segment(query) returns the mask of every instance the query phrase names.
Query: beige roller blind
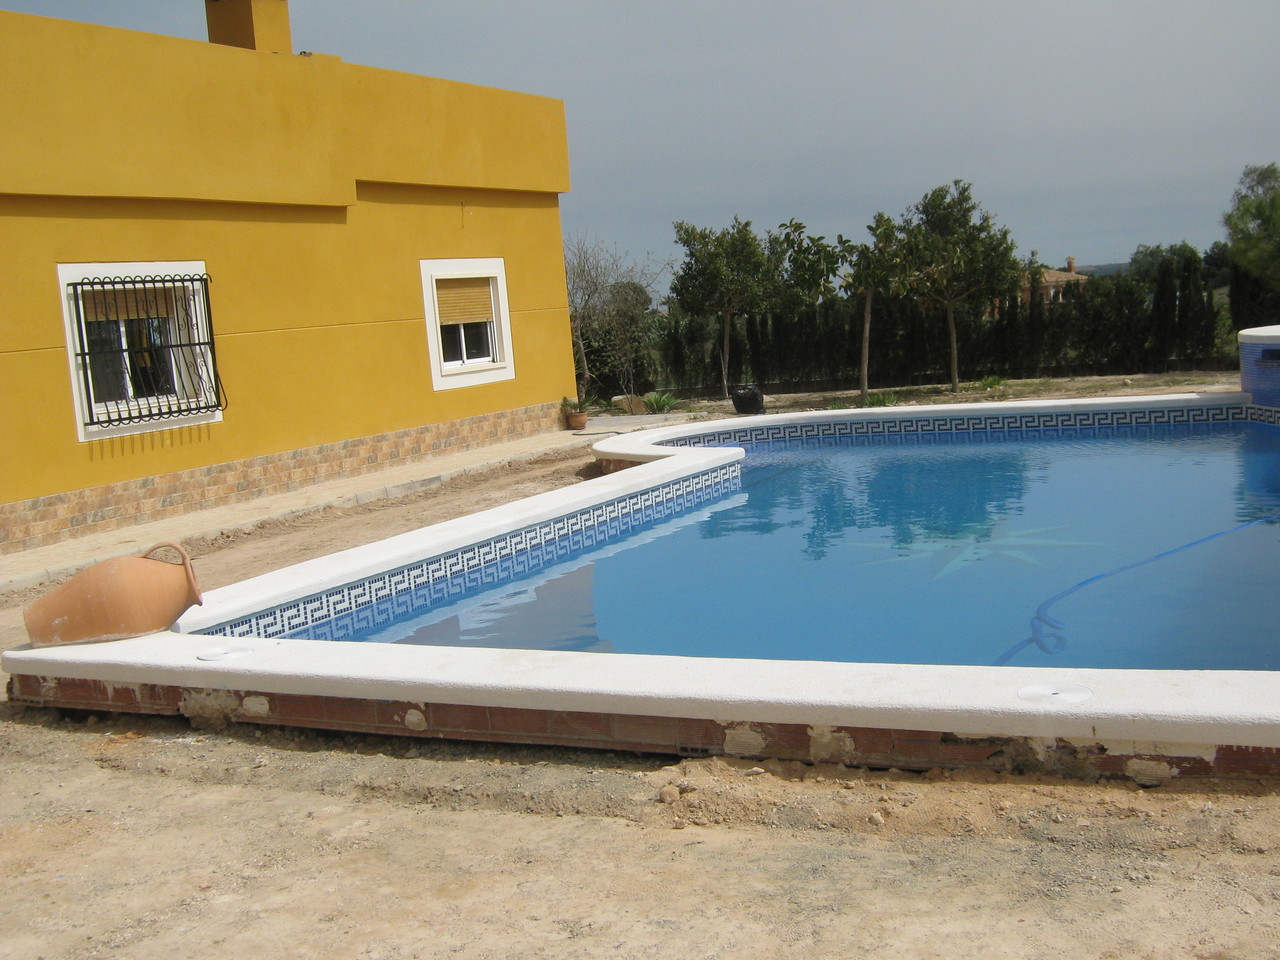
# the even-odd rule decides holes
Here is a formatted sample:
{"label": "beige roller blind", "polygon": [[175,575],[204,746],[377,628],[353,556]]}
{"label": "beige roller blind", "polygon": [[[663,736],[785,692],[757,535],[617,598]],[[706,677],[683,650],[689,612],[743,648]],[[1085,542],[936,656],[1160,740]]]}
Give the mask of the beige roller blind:
{"label": "beige roller blind", "polygon": [[139,287],[109,287],[105,289],[87,290],[81,295],[86,319],[92,321],[112,321],[149,318],[166,318],[174,316],[174,290],[170,287],[147,284]]}
{"label": "beige roller blind", "polygon": [[488,321],[493,321],[494,315],[491,281],[489,277],[469,278],[441,278],[436,280],[436,299],[439,324],[444,325]]}

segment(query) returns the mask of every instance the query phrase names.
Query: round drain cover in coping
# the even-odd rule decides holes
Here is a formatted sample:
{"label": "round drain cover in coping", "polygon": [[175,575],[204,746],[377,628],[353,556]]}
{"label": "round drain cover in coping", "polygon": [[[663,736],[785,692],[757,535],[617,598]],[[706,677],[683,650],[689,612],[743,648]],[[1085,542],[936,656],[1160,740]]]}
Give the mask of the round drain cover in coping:
{"label": "round drain cover in coping", "polygon": [[1047,703],[1057,702],[1066,703],[1077,703],[1087,700],[1092,697],[1093,691],[1084,685],[1072,683],[1046,683],[1029,685],[1018,691],[1019,698],[1032,702]]}
{"label": "round drain cover in coping", "polygon": [[217,661],[235,659],[249,655],[253,652],[253,648],[246,646],[221,646],[207,649],[197,654],[196,658],[203,661]]}

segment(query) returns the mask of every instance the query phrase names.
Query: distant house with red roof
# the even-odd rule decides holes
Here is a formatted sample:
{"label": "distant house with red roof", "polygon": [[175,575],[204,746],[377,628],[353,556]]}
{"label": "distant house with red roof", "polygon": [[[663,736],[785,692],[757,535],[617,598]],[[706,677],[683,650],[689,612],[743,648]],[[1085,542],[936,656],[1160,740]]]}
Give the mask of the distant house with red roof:
{"label": "distant house with red roof", "polygon": [[[1046,269],[1042,271],[1041,281],[1035,293],[1044,303],[1058,302],[1062,299],[1064,290],[1069,284],[1085,282],[1090,279],[1087,275],[1076,272],[1074,257],[1067,257],[1066,270]],[[1020,299],[1023,304],[1030,303],[1032,292],[1028,276],[1024,281]]]}

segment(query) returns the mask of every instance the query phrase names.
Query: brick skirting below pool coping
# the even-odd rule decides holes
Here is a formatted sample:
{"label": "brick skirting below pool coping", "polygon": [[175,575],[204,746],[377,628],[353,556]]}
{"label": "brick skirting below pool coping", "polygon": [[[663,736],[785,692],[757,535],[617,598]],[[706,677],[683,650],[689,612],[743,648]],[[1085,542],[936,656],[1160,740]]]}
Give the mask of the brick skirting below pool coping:
{"label": "brick skirting below pool coping", "polygon": [[11,554],[81,536],[108,531],[303,488],[327,481],[372,473],[406,462],[445,452],[455,453],[563,428],[559,402],[514,409],[136,479],[0,504],[0,554]]}
{"label": "brick skirting below pool coping", "polygon": [[15,674],[9,679],[9,701],[33,707],[183,716],[199,727],[221,727],[231,723],[252,723],[356,733],[665,754],[694,757],[720,755],[903,770],[979,768],[1019,773],[1047,773],[1084,779],[1127,778],[1150,785],[1182,777],[1260,778],[1280,776],[1280,748],[1222,745],[1207,747],[1193,756],[1109,751],[1101,745],[1020,737],[961,738],[949,732],[741,721],[725,722],[708,719],[382,700],[194,688],[146,683],[124,684],[93,680]]}

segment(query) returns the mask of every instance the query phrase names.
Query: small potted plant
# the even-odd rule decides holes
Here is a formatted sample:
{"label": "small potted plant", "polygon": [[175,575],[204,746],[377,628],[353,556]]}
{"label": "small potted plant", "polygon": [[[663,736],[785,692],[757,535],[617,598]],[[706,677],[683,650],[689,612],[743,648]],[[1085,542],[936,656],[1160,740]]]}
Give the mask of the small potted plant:
{"label": "small potted plant", "polygon": [[590,400],[586,398],[573,398],[565,397],[562,402],[562,407],[566,420],[568,428],[572,430],[582,430],[587,424]]}

